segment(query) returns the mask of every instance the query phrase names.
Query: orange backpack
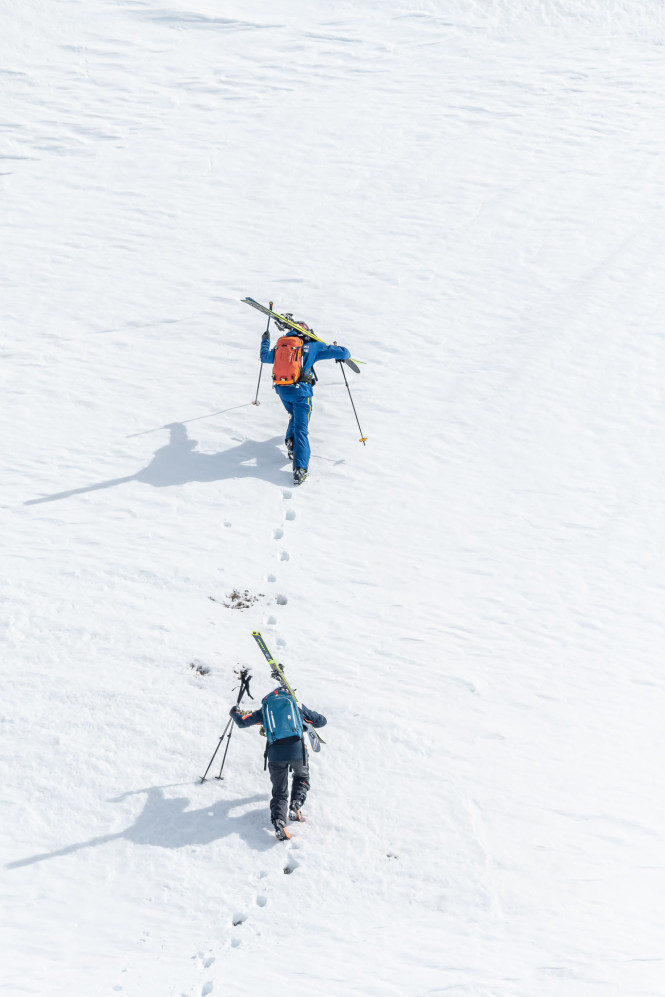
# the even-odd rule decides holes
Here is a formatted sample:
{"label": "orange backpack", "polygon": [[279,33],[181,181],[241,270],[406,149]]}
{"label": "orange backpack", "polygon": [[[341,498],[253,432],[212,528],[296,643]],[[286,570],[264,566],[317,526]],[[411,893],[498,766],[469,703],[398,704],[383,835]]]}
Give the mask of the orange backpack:
{"label": "orange backpack", "polygon": [[300,377],[302,366],[302,355],[303,341],[297,336],[282,336],[277,340],[274,350],[273,381],[275,385],[291,385],[296,383]]}

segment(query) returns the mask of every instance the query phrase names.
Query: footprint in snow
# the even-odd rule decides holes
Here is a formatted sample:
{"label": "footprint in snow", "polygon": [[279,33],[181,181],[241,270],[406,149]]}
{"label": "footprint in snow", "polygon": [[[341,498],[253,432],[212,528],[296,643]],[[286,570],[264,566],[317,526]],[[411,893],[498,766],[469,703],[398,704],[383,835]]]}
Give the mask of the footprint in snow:
{"label": "footprint in snow", "polygon": [[208,997],[206,996],[213,992],[214,986],[212,981],[207,981],[203,986],[201,990],[201,997]]}
{"label": "footprint in snow", "polygon": [[206,956],[203,951],[199,951],[191,958],[194,960],[201,963],[204,968],[208,968],[215,960],[215,958],[211,956]]}
{"label": "footprint in snow", "polygon": [[280,560],[283,561],[289,561],[290,557],[289,553],[285,550],[283,550],[280,555]]}
{"label": "footprint in snow", "polygon": [[256,898],[256,902],[257,906],[261,907],[265,907],[267,904],[267,897],[264,895],[258,895]]}
{"label": "footprint in snow", "polygon": [[232,920],[233,926],[238,926],[244,923],[247,918],[247,914],[243,912],[238,912],[234,914]]}
{"label": "footprint in snow", "polygon": [[271,573],[266,576],[266,580],[270,583],[274,583],[277,580],[275,575]]}
{"label": "footprint in snow", "polygon": [[273,532],[273,537],[275,540],[279,540],[283,538],[284,534],[284,533],[283,529],[279,528],[278,528]]}
{"label": "footprint in snow", "polygon": [[283,498],[286,500],[291,499],[292,495],[292,491],[288,490],[284,490],[283,493]]}
{"label": "footprint in snow", "polygon": [[278,605],[285,605],[288,603],[288,599],[285,595],[280,594],[276,596],[276,601]]}
{"label": "footprint in snow", "polygon": [[288,509],[286,513],[286,517],[285,517],[287,521],[291,521],[295,520],[296,516],[296,512],[292,509]]}

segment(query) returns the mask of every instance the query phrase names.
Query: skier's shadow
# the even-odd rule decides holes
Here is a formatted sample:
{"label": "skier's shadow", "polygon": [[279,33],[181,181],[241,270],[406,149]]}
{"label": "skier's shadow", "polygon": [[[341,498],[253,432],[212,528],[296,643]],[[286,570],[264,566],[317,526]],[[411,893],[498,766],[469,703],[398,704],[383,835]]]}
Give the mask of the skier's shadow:
{"label": "skier's shadow", "polygon": [[157,450],[148,466],[134,474],[25,501],[26,506],[64,499],[89,492],[113,487],[132,481],[137,481],[157,487],[180,485],[190,482],[211,482],[230,478],[255,477],[281,486],[290,478],[290,466],[285,470],[286,456],[278,445],[282,438],[276,437],[262,442],[247,440],[236,446],[214,454],[201,453],[196,450],[199,441],[189,439],[185,425],[181,423],[173,423],[164,427],[170,434],[169,443]]}
{"label": "skier's shadow", "polygon": [[[262,851],[272,847],[275,839],[265,833],[267,806],[267,796],[259,794],[234,800],[220,800],[199,810],[186,810],[190,802],[187,798],[164,798],[163,787],[152,787],[134,792],[147,794],[144,809],[133,824],[122,832],[98,836],[48,853],[39,854],[8,863],[6,869],[19,868],[73,853],[86,848],[95,847],[115,840],[126,839],[138,845],[148,845],[166,848],[179,848],[191,845],[206,845],[230,834],[237,834],[253,849]],[[230,810],[262,801],[262,808],[231,816]],[[135,793],[129,792],[109,802],[118,802]]]}

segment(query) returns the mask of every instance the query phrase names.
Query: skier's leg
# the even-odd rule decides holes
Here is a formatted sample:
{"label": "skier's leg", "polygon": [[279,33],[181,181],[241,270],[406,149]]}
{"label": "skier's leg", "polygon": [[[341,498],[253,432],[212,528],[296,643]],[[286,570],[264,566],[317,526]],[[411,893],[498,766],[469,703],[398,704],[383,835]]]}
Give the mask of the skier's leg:
{"label": "skier's leg", "polygon": [[285,434],[285,441],[289,440],[293,441],[294,437],[294,420],[293,415],[291,412],[289,419],[287,427]]}
{"label": "skier's leg", "polygon": [[309,771],[308,763],[300,759],[291,762],[291,769],[293,773],[292,785],[290,797],[290,808],[299,809],[303,806],[310,786]]}
{"label": "skier's leg", "polygon": [[303,468],[308,471],[310,456],[310,447],[308,437],[308,427],[312,409],[312,396],[296,400],[293,404],[292,411],[294,438],[294,468]]}
{"label": "skier's leg", "polygon": [[294,438],[294,422],[293,405],[292,400],[285,398],[278,387],[278,393],[283,405],[289,414],[289,419],[285,435],[285,442]]}
{"label": "skier's leg", "polygon": [[278,818],[286,823],[288,807],[288,782],[289,762],[268,762],[268,768],[271,780],[272,788],[272,796],[270,804],[270,815],[273,822]]}

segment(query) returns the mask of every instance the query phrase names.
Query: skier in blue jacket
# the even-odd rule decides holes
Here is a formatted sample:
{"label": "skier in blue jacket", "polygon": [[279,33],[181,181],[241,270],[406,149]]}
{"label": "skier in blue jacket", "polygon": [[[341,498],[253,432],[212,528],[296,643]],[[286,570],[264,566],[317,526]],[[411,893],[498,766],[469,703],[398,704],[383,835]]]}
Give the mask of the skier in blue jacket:
{"label": "skier in blue jacket", "polygon": [[[318,360],[333,359],[340,361],[350,358],[350,352],[344,347],[326,344],[306,336],[309,329],[305,323],[296,323],[302,327],[302,333],[276,322],[286,335],[299,337],[303,341],[301,374],[297,383],[286,385],[275,385],[275,389],[290,416],[285,437],[288,457],[293,461],[294,484],[300,485],[307,475],[310,457],[310,449],[308,437],[308,426],[312,408],[313,386],[316,382],[316,376],[313,366]],[[260,358],[263,363],[274,363],[275,349],[271,348],[269,332],[265,331],[262,336]]]}
{"label": "skier in blue jacket", "polygon": [[[277,839],[283,840],[290,837],[286,827],[286,818],[295,821],[302,821],[301,809],[304,804],[310,786],[307,753],[304,741],[297,736],[276,741],[267,747],[267,761],[272,787],[272,794],[270,808],[271,819]],[[237,726],[243,728],[264,723],[262,708],[251,712],[244,712],[237,706],[233,706],[229,714]],[[299,703],[299,709],[304,730],[308,725],[317,728],[325,726],[327,722],[325,717]],[[291,791],[289,799],[289,768],[293,774]]]}

